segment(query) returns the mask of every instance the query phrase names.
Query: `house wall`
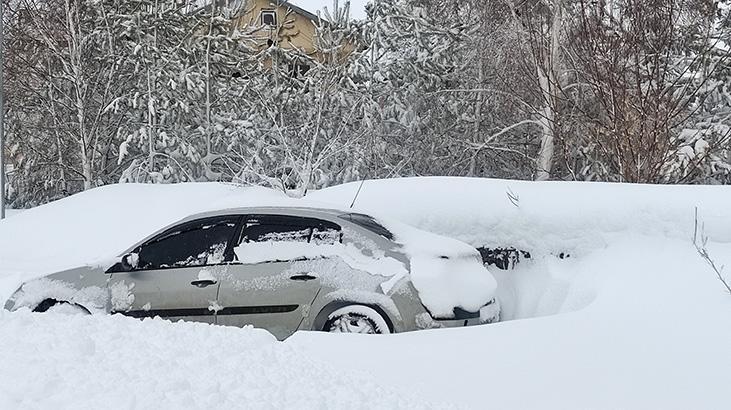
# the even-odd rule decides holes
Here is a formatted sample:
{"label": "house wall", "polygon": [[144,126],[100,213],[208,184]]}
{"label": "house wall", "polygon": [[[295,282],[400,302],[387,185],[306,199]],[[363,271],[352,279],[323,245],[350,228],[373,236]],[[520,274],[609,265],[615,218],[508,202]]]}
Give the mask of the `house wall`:
{"label": "house wall", "polygon": [[[268,47],[267,39],[277,42],[280,47],[287,49],[299,49],[310,55],[315,56],[314,40],[315,36],[315,23],[309,18],[289,9],[286,5],[282,5],[276,0],[249,0],[241,16],[236,19],[236,24],[239,29],[255,30],[253,34],[258,40],[261,47]],[[277,27],[270,27],[261,23],[261,10],[275,10],[277,14]]]}

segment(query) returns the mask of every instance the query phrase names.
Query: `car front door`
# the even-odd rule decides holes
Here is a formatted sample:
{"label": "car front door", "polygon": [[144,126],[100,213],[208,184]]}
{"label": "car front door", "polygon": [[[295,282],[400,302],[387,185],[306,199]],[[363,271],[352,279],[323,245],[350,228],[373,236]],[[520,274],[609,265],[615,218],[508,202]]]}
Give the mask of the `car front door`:
{"label": "car front door", "polygon": [[322,271],[328,261],[317,248],[341,242],[340,227],[333,223],[316,219],[281,215],[254,215],[245,218],[234,256],[235,260],[229,267],[227,279],[222,282],[218,300],[222,308],[217,317],[218,324],[241,326],[250,324],[268,330],[280,340],[287,337],[297,330],[303,320],[309,313],[309,309],[319,290]]}
{"label": "car front door", "polygon": [[164,232],[137,248],[131,255],[134,267],[129,271],[113,271],[109,285],[112,311],[135,317],[151,317],[158,316],[174,320],[184,320],[214,323],[217,303],[217,294],[221,277],[225,276],[232,257],[232,241],[238,229],[241,216],[224,216],[200,219],[179,225]]}

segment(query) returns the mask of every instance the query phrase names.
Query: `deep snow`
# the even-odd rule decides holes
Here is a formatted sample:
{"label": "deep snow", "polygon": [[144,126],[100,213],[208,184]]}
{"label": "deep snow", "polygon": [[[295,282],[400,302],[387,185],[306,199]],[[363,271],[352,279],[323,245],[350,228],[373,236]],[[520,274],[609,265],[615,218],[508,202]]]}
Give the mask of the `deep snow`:
{"label": "deep snow", "polygon": [[[440,398],[475,408],[560,409],[721,409],[727,407],[731,365],[731,297],[685,241],[635,237],[618,242],[576,261],[540,260],[505,274],[500,284],[509,287],[503,295],[505,313],[510,317],[527,318],[474,328],[432,330],[386,338],[344,337],[340,340],[318,333],[297,333],[288,343],[314,352],[316,357],[346,368],[367,368],[375,377],[387,383],[401,383],[406,379],[423,391],[425,398]],[[731,246],[726,245],[713,248],[726,264],[731,264]],[[347,355],[352,351],[362,352],[355,356]]]}
{"label": "deep snow", "polygon": [[[693,231],[695,206],[706,225],[706,232],[713,241],[731,242],[731,186],[681,186],[572,182],[544,182],[452,177],[422,177],[365,181],[356,201],[356,207],[399,220],[428,231],[449,236],[477,246],[512,246],[532,251],[578,254],[605,246],[629,232],[664,238],[688,239]],[[315,192],[308,197],[321,202],[331,202],[341,206],[350,205],[361,183],[350,183]]]}
{"label": "deep snow", "polygon": [[266,331],[249,328],[242,329],[194,323],[172,323],[159,319],[137,320],[120,316],[71,316],[31,313],[26,310],[12,313],[0,310],[0,362],[3,370],[0,374],[0,409],[43,408],[108,409],[304,409],[443,408],[447,403],[430,404],[412,393],[377,382],[364,373],[338,369],[322,361],[311,358],[308,351],[279,342]]}
{"label": "deep snow", "polygon": [[[470,328],[433,330],[377,337],[300,332],[284,343],[273,342],[264,332],[111,317],[67,318],[19,313],[0,313],[0,335],[0,359],[0,408],[16,407],[18,398],[26,397],[25,408],[57,403],[91,408],[97,403],[122,403],[119,407],[145,408],[153,399],[174,407],[182,396],[189,407],[203,408],[228,399],[222,391],[235,390],[225,404],[262,407],[271,399],[275,407],[342,407],[363,401],[371,408],[427,407],[430,402],[457,404],[470,408],[678,408],[726,409],[731,378],[731,297],[692,246],[694,210],[697,206],[710,241],[707,248],[719,264],[731,265],[731,190],[726,187],[696,187],[512,181],[444,178],[424,178],[366,182],[355,207],[396,217],[424,229],[465,240],[476,246],[514,246],[531,251],[532,259],[521,261],[513,271],[495,271],[505,322]],[[0,250],[19,236],[42,228],[52,234],[74,228],[74,221],[60,220],[52,226],[35,226],[32,218],[13,217],[0,224]],[[357,185],[352,184],[312,193],[315,200],[349,205]],[[109,214],[124,216],[126,204],[110,204],[110,210],[50,210],[103,223]],[[89,259],[71,245],[61,244],[55,260]],[[28,253],[16,265],[29,269],[45,262]],[[176,217],[175,211],[149,207],[149,218]],[[331,397],[333,385],[342,386],[342,396]],[[241,374],[242,383],[231,383],[232,376]],[[572,255],[567,259],[556,258],[558,251]],[[88,241],[106,242],[103,236]]]}

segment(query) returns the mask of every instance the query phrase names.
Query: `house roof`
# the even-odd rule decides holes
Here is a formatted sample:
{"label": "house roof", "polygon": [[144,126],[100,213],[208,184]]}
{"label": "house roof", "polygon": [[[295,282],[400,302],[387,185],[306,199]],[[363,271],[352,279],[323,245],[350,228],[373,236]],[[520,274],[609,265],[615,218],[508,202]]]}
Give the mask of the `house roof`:
{"label": "house roof", "polygon": [[[367,18],[366,9],[366,5],[373,0],[339,0],[339,5],[341,9],[345,7],[346,3],[349,3],[349,15],[352,20],[364,20]],[[333,7],[334,7],[333,0],[286,0],[300,7],[310,11],[316,14],[327,7],[331,13],[334,12]]]}
{"label": "house roof", "polygon": [[[314,22],[319,22],[322,20],[323,24],[326,22],[319,17],[319,16],[300,7],[294,4],[289,1],[283,0],[269,0],[271,4],[276,5],[287,8],[302,16],[311,20]],[[193,11],[194,14],[204,11],[208,11],[214,3],[214,1],[207,1],[206,4],[198,8]],[[230,4],[234,2],[239,2],[242,0],[214,0],[219,5]]]}
{"label": "house roof", "polygon": [[281,0],[269,0],[275,4],[279,4],[283,7],[286,7],[303,16],[311,20],[316,22],[320,20],[319,16],[308,11],[294,4],[289,1]]}

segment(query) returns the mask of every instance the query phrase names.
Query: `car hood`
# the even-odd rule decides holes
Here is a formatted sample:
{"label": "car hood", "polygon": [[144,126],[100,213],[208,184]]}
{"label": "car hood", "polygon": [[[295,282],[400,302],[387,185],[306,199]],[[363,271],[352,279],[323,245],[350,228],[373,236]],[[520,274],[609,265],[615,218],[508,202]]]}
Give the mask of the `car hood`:
{"label": "car hood", "polygon": [[394,234],[394,241],[401,246],[401,251],[410,258],[410,278],[423,304],[433,316],[450,317],[456,307],[475,313],[495,297],[497,286],[496,280],[483,264],[479,252],[471,246],[460,241],[421,230],[399,222],[378,218],[380,222]]}

